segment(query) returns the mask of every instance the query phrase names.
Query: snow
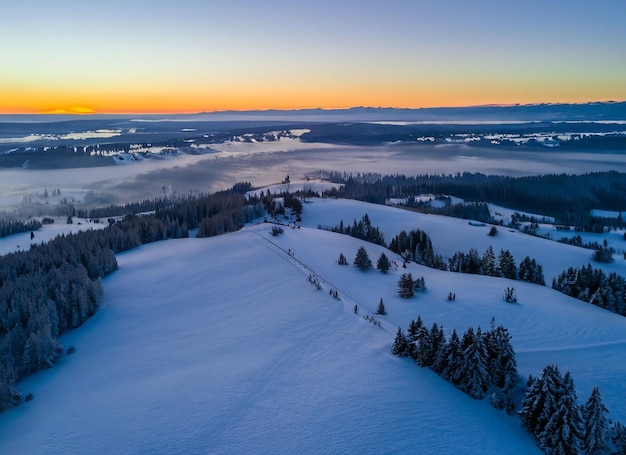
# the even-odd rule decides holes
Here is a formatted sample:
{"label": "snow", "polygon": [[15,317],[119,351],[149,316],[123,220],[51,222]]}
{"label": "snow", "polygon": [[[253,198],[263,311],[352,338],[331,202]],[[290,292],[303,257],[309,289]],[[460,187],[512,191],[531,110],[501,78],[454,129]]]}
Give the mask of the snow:
{"label": "snow", "polygon": [[67,217],[50,217],[54,219],[54,223],[50,224],[43,224],[41,228],[33,232],[34,236],[31,240],[31,231],[14,234],[0,239],[0,255],[22,250],[28,250],[32,244],[46,243],[60,235],[65,235],[89,229],[102,229],[106,227],[108,223],[94,223],[84,219],[74,218],[72,224],[67,224]]}
{"label": "snow", "polygon": [[[105,294],[101,310],[85,324],[61,338],[64,346],[76,346],[75,354],[64,356],[58,366],[22,381],[20,389],[34,394],[34,400],[0,414],[0,453],[359,453],[508,453],[539,453],[531,437],[521,429],[519,420],[489,406],[488,400],[475,401],[411,359],[393,357],[389,351],[396,331],[420,315],[428,328],[435,321],[449,334],[453,328],[461,332],[471,325],[488,329],[492,317],[510,330],[521,376],[537,375],[547,363],[556,363],[562,371],[570,370],[583,403],[597,384],[613,419],[625,423],[626,319],[542,286],[496,278],[437,271],[414,264],[384,274],[336,264],[340,252],[351,262],[360,246],[364,246],[374,264],[382,251],[401,264],[399,257],[381,247],[343,235],[316,229],[317,224],[349,223],[367,213],[389,240],[401,229],[423,228],[431,235],[437,252],[487,248],[508,248],[519,261],[522,252],[538,259],[547,271],[574,264],[590,251],[501,229],[496,237],[487,237],[488,227],[471,227],[459,220],[352,201],[313,199],[304,205],[303,222],[311,228],[284,228],[284,234],[272,237],[269,224],[252,225],[238,232],[208,239],[180,239],[155,243],[118,255],[119,269],[104,280]],[[407,300],[397,297],[397,280],[404,271],[426,278],[427,291]],[[501,297],[506,286],[514,286],[519,299],[517,304],[506,304]],[[305,278],[311,273],[319,279],[322,289],[317,291]],[[380,298],[384,300],[388,316],[374,315]],[[364,315],[381,320],[381,328],[369,323]],[[458,296],[455,302],[445,300],[451,290]],[[339,300],[330,297],[329,290],[338,290]]]}
{"label": "snow", "polygon": [[[497,236],[488,236],[491,225],[480,226],[470,226],[467,220],[451,218],[432,214],[424,214],[397,208],[363,202],[337,199],[309,199],[304,208],[303,225],[310,227],[334,227],[344,220],[344,225],[353,223],[367,213],[373,226],[379,227],[388,243],[402,230],[420,229],[426,232],[431,238],[435,252],[449,258],[459,251],[466,253],[471,248],[475,248],[481,255],[491,244],[497,256],[501,249],[508,249],[514,257],[518,265],[527,256],[536,259],[543,267],[546,283],[550,284],[551,279],[570,267],[579,267],[592,262],[593,250],[562,244],[555,241],[566,235],[565,230],[562,235],[554,229],[552,235],[555,240],[550,240],[525,234],[519,231],[499,226]],[[626,277],[626,262],[622,256],[615,255],[615,261],[609,264],[593,263],[594,267],[603,269],[607,273],[614,271]],[[613,232],[605,235],[612,239],[609,244],[621,248],[626,244],[623,239],[623,233]],[[571,237],[577,233],[570,231]]]}

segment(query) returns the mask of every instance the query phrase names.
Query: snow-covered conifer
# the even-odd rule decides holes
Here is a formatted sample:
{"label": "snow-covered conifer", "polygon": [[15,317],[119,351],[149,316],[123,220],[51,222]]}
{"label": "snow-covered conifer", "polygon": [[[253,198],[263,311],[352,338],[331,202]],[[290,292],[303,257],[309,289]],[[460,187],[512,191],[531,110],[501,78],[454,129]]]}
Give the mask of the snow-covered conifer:
{"label": "snow-covered conifer", "polygon": [[353,264],[361,270],[366,272],[372,265],[371,261],[368,256],[367,252],[362,245],[358,250],[355,257]]}
{"label": "snow-covered conifer", "polygon": [[403,332],[399,327],[391,350],[392,354],[400,356],[406,356],[408,355],[407,351],[408,345],[407,339]]}
{"label": "snow-covered conifer", "polygon": [[602,400],[601,394],[598,387],[594,387],[590,396],[586,403],[582,408],[582,414],[584,426],[584,449],[586,454],[593,454],[602,453],[608,446],[609,431],[608,422],[606,415],[608,411]]}
{"label": "snow-covered conifer", "polygon": [[475,331],[470,327],[465,333],[462,340],[463,358],[461,367],[462,371],[462,376],[459,388],[475,399],[481,399],[489,386],[489,375],[487,369],[487,352],[483,341],[481,328],[477,328]]}
{"label": "snow-covered conifer", "polygon": [[537,436],[541,447],[549,454],[568,455],[576,455],[581,452],[584,433],[582,418],[579,407],[576,401],[577,398],[573,381],[569,372],[564,375],[560,394],[555,409],[542,432]]}
{"label": "snow-covered conifer", "polygon": [[413,279],[411,273],[403,273],[400,278],[398,282],[398,292],[401,298],[409,298],[413,297],[414,293],[414,284]]}

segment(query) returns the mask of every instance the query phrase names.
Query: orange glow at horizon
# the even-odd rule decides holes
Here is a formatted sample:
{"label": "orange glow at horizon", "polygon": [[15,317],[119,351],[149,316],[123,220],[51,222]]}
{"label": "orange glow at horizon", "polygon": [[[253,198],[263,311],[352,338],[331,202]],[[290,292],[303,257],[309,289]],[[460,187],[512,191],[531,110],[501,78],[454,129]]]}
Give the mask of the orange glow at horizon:
{"label": "orange glow at horizon", "polygon": [[512,97],[504,87],[492,86],[489,94],[472,87],[447,88],[424,90],[371,90],[361,93],[353,89],[339,89],[335,91],[318,90],[261,90],[257,93],[251,90],[243,91],[234,90],[227,94],[222,89],[220,94],[207,93],[199,90],[197,94],[189,92],[169,93],[162,91],[155,93],[124,93],[53,95],[42,93],[32,93],[27,96],[18,93],[4,94],[0,91],[0,113],[8,114],[176,114],[222,111],[313,109],[342,109],[358,106],[408,108],[453,107],[498,104],[502,105],[544,103],[581,103],[593,101],[621,101],[609,95],[613,90],[598,90],[593,98],[578,96],[563,88],[545,93],[541,90],[533,91],[520,91]]}

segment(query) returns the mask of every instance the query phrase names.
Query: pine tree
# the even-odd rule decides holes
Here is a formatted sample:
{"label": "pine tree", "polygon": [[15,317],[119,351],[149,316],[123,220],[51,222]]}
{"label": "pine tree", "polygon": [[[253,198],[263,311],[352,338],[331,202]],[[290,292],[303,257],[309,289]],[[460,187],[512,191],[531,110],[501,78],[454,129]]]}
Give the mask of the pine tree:
{"label": "pine tree", "polygon": [[556,404],[556,410],[550,417],[544,429],[540,434],[538,438],[541,447],[545,449],[547,453],[563,455],[578,455],[582,448],[582,443],[584,434],[583,423],[579,407],[576,401],[576,393],[574,387],[573,381],[568,371],[563,378],[562,386],[559,398]]}
{"label": "pine tree", "polygon": [[385,315],[386,313],[385,307],[383,301],[383,299],[381,298],[378,305],[377,312],[378,315]]}
{"label": "pine tree", "polygon": [[401,329],[399,327],[391,350],[392,354],[397,355],[403,357],[408,355],[407,350],[408,352],[408,344],[407,339]]}
{"label": "pine tree", "polygon": [[482,274],[485,275],[497,277],[501,276],[500,271],[496,264],[495,254],[491,245],[489,246],[483,255],[481,262],[481,266]]}
{"label": "pine tree", "polygon": [[422,291],[426,290],[426,285],[425,280],[423,276],[420,277],[413,281],[413,287],[415,291]]}
{"label": "pine tree", "polygon": [[442,377],[457,386],[460,384],[463,373],[462,367],[463,355],[461,348],[461,341],[455,329],[454,328],[445,347],[446,359],[445,364],[441,369],[441,373]]}
{"label": "pine tree", "polygon": [[353,263],[356,266],[362,271],[366,271],[370,269],[372,265],[371,261],[368,256],[367,252],[362,245],[358,250]]}
{"label": "pine tree", "polygon": [[[544,368],[540,377],[536,378],[530,377],[527,386],[527,390],[522,400],[522,408],[519,413],[522,424],[527,430],[535,436],[541,445],[548,444],[552,444],[553,434],[557,431],[555,422],[552,426],[552,432],[545,431],[550,420],[557,412],[563,403],[559,404],[563,395],[568,392],[568,386],[565,380],[561,375],[557,366],[548,364]],[[569,415],[566,411],[562,411],[561,416]],[[554,447],[550,445],[545,447]]]}
{"label": "pine tree", "polygon": [[602,453],[608,446],[608,421],[606,415],[609,411],[604,404],[598,387],[594,387],[588,400],[582,409],[582,414],[584,426],[584,438],[583,438],[585,454],[595,454]]}
{"label": "pine tree", "polygon": [[499,257],[499,266],[503,277],[515,280],[517,277],[517,267],[514,259],[512,255],[509,250],[501,250]]}
{"label": "pine tree", "polygon": [[398,292],[401,298],[409,298],[413,297],[414,293],[414,286],[413,279],[411,273],[403,273],[400,278],[398,282]]}
{"label": "pine tree", "polygon": [[621,455],[626,455],[626,427],[619,422],[616,422],[613,426],[611,430],[611,440],[614,447],[614,453]]}
{"label": "pine tree", "polygon": [[338,264],[341,265],[348,265],[348,262],[346,258],[343,254],[344,253],[340,253],[338,260]]}
{"label": "pine tree", "polygon": [[476,274],[481,274],[481,259],[477,250],[472,247],[468,252],[468,253],[465,259],[467,263],[464,267],[463,273]]}
{"label": "pine tree", "polygon": [[446,341],[444,332],[442,327],[438,327],[437,324],[433,324],[431,331],[432,355],[432,370],[440,375],[445,365],[440,365],[439,360],[444,358],[444,354],[446,350]]}
{"label": "pine tree", "polygon": [[461,366],[462,372],[462,377],[459,388],[475,399],[481,399],[489,386],[489,378],[487,370],[487,354],[485,346],[483,342],[482,331],[478,327],[475,332],[471,326],[465,333],[461,342],[463,355],[463,361]]}
{"label": "pine tree", "polygon": [[388,257],[384,254],[386,253],[382,252],[377,262],[377,266],[376,266],[378,270],[385,274],[389,271],[390,267],[390,263]]}
{"label": "pine tree", "polygon": [[494,327],[492,319],[492,328],[484,334],[484,342],[488,355],[488,362],[487,367],[491,383],[495,386],[501,389],[505,393],[512,389],[517,384],[517,365],[514,351],[510,342],[511,337],[507,329],[502,326]]}
{"label": "pine tree", "polygon": [[417,320],[413,321],[409,324],[407,339],[409,344],[408,351],[410,356],[415,360],[417,360],[417,348],[421,339],[425,337],[428,331],[424,326],[423,322],[420,316],[418,316]]}

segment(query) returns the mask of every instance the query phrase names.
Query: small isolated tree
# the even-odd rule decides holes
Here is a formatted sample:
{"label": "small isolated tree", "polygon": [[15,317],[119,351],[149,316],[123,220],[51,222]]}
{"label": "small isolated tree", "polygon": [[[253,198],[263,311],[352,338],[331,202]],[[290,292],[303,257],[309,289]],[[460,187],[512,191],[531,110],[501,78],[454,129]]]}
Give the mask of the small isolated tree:
{"label": "small isolated tree", "polygon": [[385,274],[389,271],[390,267],[390,262],[388,258],[385,254],[386,253],[382,252],[378,259],[376,268],[380,271]]}
{"label": "small isolated tree", "polygon": [[517,302],[517,299],[515,291],[513,287],[507,287],[504,292],[503,298],[506,302],[510,303],[514,303]]}
{"label": "small isolated tree", "polygon": [[340,253],[339,257],[337,262],[338,262],[339,265],[348,265],[348,262],[346,258],[343,254],[344,253]]}
{"label": "small isolated tree", "polygon": [[414,285],[412,275],[409,273],[403,273],[400,278],[398,282],[398,292],[401,298],[409,298],[413,297],[414,293]]}
{"label": "small isolated tree", "polygon": [[497,231],[498,233],[496,226],[492,226],[488,234],[489,236],[493,236],[497,235]]}
{"label": "small isolated tree", "polygon": [[383,301],[383,299],[381,298],[378,305],[377,312],[378,315],[385,315],[386,313],[385,307]]}
{"label": "small isolated tree", "polygon": [[273,236],[277,236],[284,233],[282,227],[274,225],[271,230],[272,237]]}
{"label": "small isolated tree", "polygon": [[372,263],[368,256],[367,252],[362,245],[358,250],[354,260],[353,264],[361,270],[366,271],[370,269],[372,265]]}
{"label": "small isolated tree", "polygon": [[413,286],[415,291],[425,291],[426,289],[426,285],[425,280],[423,276],[422,276],[413,281]]}

